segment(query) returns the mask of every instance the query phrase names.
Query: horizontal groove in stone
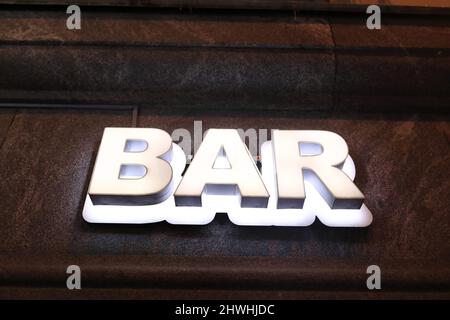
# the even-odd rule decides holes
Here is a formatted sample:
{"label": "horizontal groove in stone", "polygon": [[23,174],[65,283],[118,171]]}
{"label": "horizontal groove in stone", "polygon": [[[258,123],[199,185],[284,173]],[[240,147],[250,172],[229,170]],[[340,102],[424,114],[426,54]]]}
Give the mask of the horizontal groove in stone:
{"label": "horizontal groove in stone", "polygon": [[66,25],[67,14],[63,11],[59,12],[24,12],[20,14],[13,12],[0,12],[0,41],[10,43],[14,41],[80,43],[114,43],[128,45],[139,44],[143,45],[200,46],[276,47],[332,47],[332,40],[329,27],[326,18],[298,17],[279,15],[272,16],[268,15],[211,15],[206,16],[191,14],[182,14],[122,13],[92,12],[88,10],[82,14],[82,30],[75,31],[67,30]]}
{"label": "horizontal groove in stone", "polygon": [[336,47],[353,48],[370,48],[374,50],[385,49],[402,49],[408,54],[409,50],[422,49],[441,49],[446,50],[450,49],[450,20],[446,17],[410,16],[404,16],[382,15],[381,30],[369,30],[366,26],[366,16],[362,15],[329,15],[328,18],[333,33],[333,37]]}
{"label": "horizontal groove in stone", "polygon": [[[366,279],[366,262],[357,260],[347,261],[329,259],[317,260],[262,257],[191,257],[177,256],[173,257],[155,256],[80,256],[76,258],[78,264],[82,267],[84,288],[121,288],[125,287],[144,288],[207,288],[234,289],[255,288],[275,290],[290,289],[317,290],[321,289],[347,291],[362,289]],[[413,292],[433,289],[444,292],[450,291],[450,268],[418,259],[416,260],[384,263],[383,284],[387,291],[406,290]],[[36,256],[32,259],[18,255],[12,259],[5,258],[0,264],[0,268],[4,271],[0,276],[1,281],[4,285],[13,286],[22,285],[36,288],[42,286],[48,287],[57,286],[66,278],[62,271],[75,257],[68,256],[56,258],[47,256]]]}

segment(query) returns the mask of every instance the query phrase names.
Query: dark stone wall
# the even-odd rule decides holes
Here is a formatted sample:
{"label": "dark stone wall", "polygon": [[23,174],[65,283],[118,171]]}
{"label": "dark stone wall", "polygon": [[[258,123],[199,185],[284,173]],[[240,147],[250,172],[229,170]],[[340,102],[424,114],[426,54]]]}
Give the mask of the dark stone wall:
{"label": "dark stone wall", "polygon": [[0,11],[0,103],[22,103],[133,104],[145,107],[173,107],[226,109],[365,110],[447,111],[450,101],[450,50],[449,46],[450,20],[437,16],[383,16],[382,30],[370,31],[365,26],[366,14],[346,15],[299,15],[295,17],[289,13],[256,12],[238,13],[227,12],[189,13],[166,11],[152,11],[83,9],[81,31],[68,31],[65,26],[66,15],[64,10],[54,8],[29,11],[19,9]]}
{"label": "dark stone wall", "polygon": [[[0,104],[0,126],[0,298],[427,298],[450,298],[449,212],[450,132],[448,108],[450,100],[449,20],[433,16],[385,16],[381,32],[364,29],[364,15],[305,14],[295,17],[286,13],[185,13],[124,10],[84,10],[81,32],[65,30],[66,12],[49,8],[31,12],[20,9],[0,11]],[[203,120],[204,129],[215,127],[238,128],[320,129],[335,131],[344,137],[357,167],[356,183],[364,193],[375,220],[366,229],[327,228],[318,221],[306,228],[239,227],[230,223],[225,215],[219,215],[208,226],[175,226],[164,223],[141,225],[91,225],[82,219],[81,212],[102,132],[106,126],[133,126],[131,105],[139,105],[138,126],[163,128],[169,132],[181,127],[192,130],[194,120]],[[66,267],[78,263],[83,271],[83,290],[74,292],[66,289]],[[370,292],[366,289],[366,268],[373,263],[382,268],[382,291]],[[40,105],[38,109],[23,108]]]}
{"label": "dark stone wall", "polygon": [[[295,112],[193,111],[166,109],[139,111],[138,126],[161,128],[170,132],[181,127],[193,130],[193,120],[203,120],[203,128],[244,128],[319,129],[335,131],[345,138],[357,168],[356,183],[366,196],[366,204],[372,211],[375,221],[367,228],[328,228],[317,220],[311,227],[242,227],[233,225],[224,214],[218,214],[211,224],[204,226],[177,226],[164,223],[141,225],[93,225],[82,220],[82,209],[90,176],[103,129],[107,126],[131,126],[131,111],[62,109],[2,109],[0,115],[1,146],[0,151],[0,211],[2,219],[0,226],[0,283],[0,297],[131,298],[191,297],[319,298],[449,298],[450,285],[449,209],[450,129],[448,116],[443,115],[327,112]],[[69,264],[79,264],[83,271],[83,290],[76,292],[65,289],[66,269]],[[366,267],[372,264],[378,264],[382,270],[382,291],[370,293],[366,288]]]}

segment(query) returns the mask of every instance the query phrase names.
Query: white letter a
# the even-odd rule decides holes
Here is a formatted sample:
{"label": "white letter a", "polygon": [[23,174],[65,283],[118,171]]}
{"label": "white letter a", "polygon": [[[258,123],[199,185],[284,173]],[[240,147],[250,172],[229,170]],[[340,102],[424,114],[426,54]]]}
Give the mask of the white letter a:
{"label": "white letter a", "polygon": [[75,5],[71,5],[67,8],[66,13],[68,14],[72,14],[67,18],[66,23],[66,25],[67,29],[72,30],[80,30],[81,28],[81,11],[79,6]]}

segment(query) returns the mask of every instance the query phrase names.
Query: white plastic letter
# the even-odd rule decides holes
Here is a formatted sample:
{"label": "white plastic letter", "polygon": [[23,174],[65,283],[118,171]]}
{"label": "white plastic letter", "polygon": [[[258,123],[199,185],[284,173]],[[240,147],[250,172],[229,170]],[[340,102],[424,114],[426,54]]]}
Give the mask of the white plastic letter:
{"label": "white plastic letter", "polygon": [[348,155],[348,148],[344,139],[337,134],[327,131],[273,130],[273,141],[278,197],[277,208],[302,208],[306,197],[304,183],[304,176],[308,179],[332,209],[359,209],[363,203],[365,197],[353,182],[341,169]]}
{"label": "white plastic letter", "polygon": [[240,195],[241,198],[240,203],[241,207],[267,207],[269,195],[259,172],[247,148],[240,138],[237,130],[231,129],[209,129],[191,164],[187,170],[175,193],[175,202],[177,206],[201,206],[202,202],[201,197],[203,192],[207,194],[224,195]]}
{"label": "white plastic letter", "polygon": [[170,135],[163,130],[150,128],[105,128],[92,176],[88,192],[94,205],[147,205],[159,203],[168,198],[173,191],[172,174],[172,167],[167,161],[171,159],[172,153],[172,143]]}

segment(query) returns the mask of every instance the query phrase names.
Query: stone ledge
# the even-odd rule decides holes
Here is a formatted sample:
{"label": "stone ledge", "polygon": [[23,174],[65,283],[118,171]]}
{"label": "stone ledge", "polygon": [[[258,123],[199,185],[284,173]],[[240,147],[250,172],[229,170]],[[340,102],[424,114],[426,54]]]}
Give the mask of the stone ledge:
{"label": "stone ledge", "polygon": [[135,104],[147,107],[169,106],[192,108],[283,109],[308,110],[408,110],[412,112],[447,110],[450,103],[450,49],[448,39],[450,24],[445,18],[422,16],[385,16],[382,31],[367,31],[361,15],[304,15],[297,17],[281,13],[213,13],[205,15],[145,11],[141,13],[94,10],[83,12],[83,29],[79,32],[65,30],[65,13],[49,9],[32,12],[26,10],[4,11],[0,13],[0,59],[4,62],[0,67],[0,103],[29,102],[99,104]]}

